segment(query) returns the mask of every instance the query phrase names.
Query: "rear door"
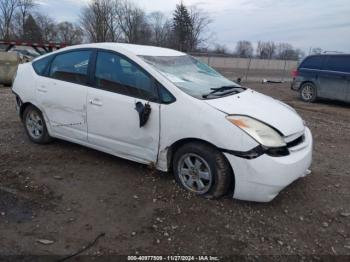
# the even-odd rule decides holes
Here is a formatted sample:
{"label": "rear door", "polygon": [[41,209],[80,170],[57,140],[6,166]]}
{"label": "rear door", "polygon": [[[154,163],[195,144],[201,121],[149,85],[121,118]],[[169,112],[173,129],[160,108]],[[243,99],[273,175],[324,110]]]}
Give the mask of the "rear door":
{"label": "rear door", "polygon": [[[94,88],[90,88],[88,92],[87,118],[88,126],[88,142],[113,154],[129,159],[144,163],[156,162],[158,154],[160,123],[160,105],[158,102],[157,86],[152,76],[131,60],[124,56],[114,52],[101,50],[97,53],[95,65]],[[141,125],[139,112],[136,110],[146,106],[147,104],[151,109],[149,117],[143,125]]]}
{"label": "rear door", "polygon": [[322,68],[324,64],[325,56],[323,55],[313,55],[308,57],[301,63],[301,64],[298,69],[299,71],[299,75],[297,79],[301,82],[308,81],[315,83],[319,88],[319,77],[322,73]]}
{"label": "rear door", "polygon": [[[350,76],[348,76],[348,83],[346,89],[346,102],[350,102]],[[349,73],[350,75],[350,70]]]}
{"label": "rear door", "polygon": [[345,100],[346,102],[350,102],[350,55],[347,55],[345,56],[346,60],[344,64],[343,71],[344,69],[346,77],[347,81],[347,84],[345,88]]}
{"label": "rear door", "polygon": [[319,91],[319,96],[325,98],[345,101],[347,96],[348,91],[349,79],[349,73],[347,72],[349,65],[349,57],[341,55],[329,55],[326,60],[325,65],[319,77],[320,86]]}
{"label": "rear door", "polygon": [[88,73],[88,69],[90,58],[92,55],[92,50],[76,50],[58,54],[54,57],[48,70],[47,77],[41,77],[37,84],[37,94],[42,107],[49,121],[51,129],[55,135],[76,140],[87,141],[86,105]]}

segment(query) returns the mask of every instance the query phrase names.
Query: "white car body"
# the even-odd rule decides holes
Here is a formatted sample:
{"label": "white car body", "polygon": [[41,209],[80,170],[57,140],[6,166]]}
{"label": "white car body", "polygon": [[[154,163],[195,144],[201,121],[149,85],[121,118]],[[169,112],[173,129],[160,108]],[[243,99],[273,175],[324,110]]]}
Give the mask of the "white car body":
{"label": "white car body", "polygon": [[[170,104],[161,104],[85,86],[41,76],[35,72],[31,63],[20,65],[13,86],[13,91],[20,101],[19,106],[29,103],[40,109],[44,117],[50,136],[79,144],[130,160],[145,164],[152,164],[162,171],[168,171],[172,146],[178,142],[197,140],[213,145],[223,153],[232,167],[235,184],[233,197],[237,199],[261,202],[271,201],[281,190],[297,179],[306,175],[312,160],[312,137],[309,129],[305,126],[303,121],[292,108],[274,99],[256,92],[250,89],[238,94],[215,99],[201,100],[187,94],[181,90],[163,74],[144,61],[140,56],[181,56],[186,54],[173,50],[155,47],[110,43],[98,43],[65,48],[48,55],[79,49],[100,49],[113,51],[125,56],[140,66],[151,75],[175,97],[176,101]],[[297,145],[289,148],[290,155],[280,157],[274,157],[264,154],[254,159],[243,158],[233,152],[248,152],[260,144],[241,129],[228,121],[225,117],[232,114],[245,115],[259,120],[280,131],[286,144],[304,135],[303,141]],[[135,103],[139,101],[150,104],[152,112],[146,126],[140,128]]]}

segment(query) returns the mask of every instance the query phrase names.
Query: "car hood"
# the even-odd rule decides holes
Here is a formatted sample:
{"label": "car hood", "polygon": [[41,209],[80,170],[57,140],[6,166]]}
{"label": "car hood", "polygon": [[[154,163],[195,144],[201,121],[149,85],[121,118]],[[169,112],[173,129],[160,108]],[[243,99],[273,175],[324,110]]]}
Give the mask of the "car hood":
{"label": "car hood", "polygon": [[289,106],[277,100],[270,97],[249,89],[239,94],[216,99],[205,100],[206,103],[215,108],[227,114],[231,115],[235,114],[249,116],[264,122],[278,130],[285,136],[289,136],[298,133],[303,132],[305,127],[303,121],[296,111]]}

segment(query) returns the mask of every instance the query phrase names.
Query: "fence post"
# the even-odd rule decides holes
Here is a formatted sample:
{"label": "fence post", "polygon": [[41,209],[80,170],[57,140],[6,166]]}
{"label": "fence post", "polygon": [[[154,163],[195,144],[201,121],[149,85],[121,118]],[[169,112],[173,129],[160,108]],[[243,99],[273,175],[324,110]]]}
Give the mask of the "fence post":
{"label": "fence post", "polygon": [[282,79],[281,81],[284,82],[285,78],[286,68],[287,60],[285,60],[284,63],[284,67]]}
{"label": "fence post", "polygon": [[248,77],[250,69],[251,63],[252,58],[250,57],[249,61],[248,66],[245,77],[245,82],[249,81],[248,80]]}

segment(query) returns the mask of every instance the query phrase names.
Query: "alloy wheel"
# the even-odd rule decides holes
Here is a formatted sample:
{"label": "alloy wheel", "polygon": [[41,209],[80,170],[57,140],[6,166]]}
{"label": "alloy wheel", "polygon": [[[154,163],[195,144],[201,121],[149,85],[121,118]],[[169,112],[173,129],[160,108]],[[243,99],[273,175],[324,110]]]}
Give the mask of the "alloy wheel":
{"label": "alloy wheel", "polygon": [[314,87],[310,85],[305,85],[303,88],[301,93],[302,97],[305,101],[311,101],[314,96]]}
{"label": "alloy wheel", "polygon": [[39,139],[41,138],[43,134],[44,126],[43,121],[41,117],[37,112],[33,111],[31,111],[28,115],[26,119],[26,127],[30,136],[34,139]]}
{"label": "alloy wheel", "polygon": [[203,158],[196,154],[191,153],[187,153],[180,158],[177,169],[180,180],[184,187],[188,190],[194,192],[198,194],[203,194],[207,193],[210,189],[213,182],[213,177],[208,163]]}

